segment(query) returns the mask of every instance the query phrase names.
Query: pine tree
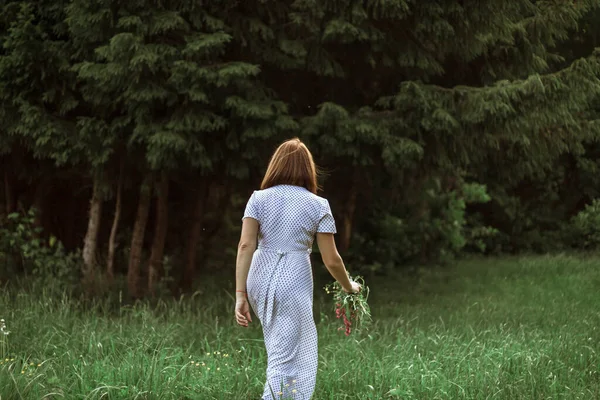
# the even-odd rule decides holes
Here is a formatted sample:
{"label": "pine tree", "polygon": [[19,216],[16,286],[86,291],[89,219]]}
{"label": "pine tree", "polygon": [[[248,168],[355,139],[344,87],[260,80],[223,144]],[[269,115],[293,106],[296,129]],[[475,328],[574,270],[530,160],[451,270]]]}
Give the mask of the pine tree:
{"label": "pine tree", "polygon": [[36,208],[36,227],[47,226],[55,211],[46,199],[60,175],[56,174],[55,167],[65,176],[69,165],[76,155],[75,125],[73,117],[79,104],[75,89],[75,76],[69,73],[69,61],[72,55],[72,48],[64,22],[64,8],[66,1],[5,1],[0,7],[0,42],[2,46],[0,53],[0,123],[2,127],[0,138],[0,150],[4,155],[3,169],[7,212],[25,212],[28,207]]}
{"label": "pine tree", "polygon": [[[500,236],[485,243],[507,250],[540,249],[552,234],[585,204],[600,195],[598,112],[599,108],[598,1],[518,0],[429,2],[406,0],[344,1],[191,1],[155,2],[147,0],[93,2],[81,0],[51,2],[5,1],[0,8],[0,145],[5,213],[35,205],[43,209],[42,220],[59,235],[73,238],[71,248],[84,246],[84,277],[93,277],[98,249],[108,247],[107,274],[110,279],[120,272],[118,242],[129,240],[128,286],[133,297],[157,290],[164,255],[185,254],[185,266],[175,271],[185,289],[193,282],[199,258],[204,265],[230,264],[229,252],[213,249],[213,239],[220,235],[234,243],[239,232],[239,209],[259,180],[272,150],[281,141],[298,134],[307,142],[326,173],[322,182],[339,225],[339,247],[358,265],[375,269],[407,262],[434,260],[472,245],[475,235],[489,233],[488,224],[500,230]],[[84,200],[89,211],[88,223],[78,223],[74,215]],[[60,202],[46,200],[57,184],[65,185]],[[113,205],[107,198],[115,196],[110,238],[106,218]],[[84,195],[66,195],[72,188],[85,187]]]}
{"label": "pine tree", "polygon": [[[74,1],[69,10],[71,31],[79,41],[95,46],[96,58],[77,65],[78,76],[86,82],[86,100],[103,110],[114,110],[104,118],[109,126],[116,123],[124,128],[128,150],[138,160],[137,168],[144,173],[156,171],[165,176],[181,169],[208,171],[223,168],[229,176],[245,177],[247,168],[247,160],[230,157],[239,152],[244,141],[250,138],[270,137],[283,127],[294,126],[293,120],[285,116],[286,106],[272,98],[256,79],[260,69],[258,65],[223,57],[232,36],[227,25],[195,2],[183,1],[160,5],[149,1],[119,2],[107,3],[100,7],[92,7],[88,1]],[[161,249],[164,245],[167,218],[159,216],[155,230],[155,244],[152,252],[155,256],[150,263],[152,283],[162,262]],[[134,297],[139,295],[139,256],[134,256],[129,265],[129,290]],[[165,194],[158,197],[157,209],[166,212],[168,198]],[[132,240],[131,254],[140,254],[143,240]],[[245,157],[252,157],[251,151],[258,149],[258,145],[244,149]],[[139,218],[147,215],[147,211],[139,211]]]}
{"label": "pine tree", "polygon": [[[443,5],[424,2],[416,4],[395,1],[373,3],[367,6],[354,2],[323,2],[318,5],[303,3],[303,11],[293,17],[317,37],[307,53],[319,55],[309,59],[320,86],[329,90],[321,96],[324,102],[315,116],[305,120],[305,132],[312,137],[324,156],[335,157],[344,165],[363,165],[358,171],[374,171],[354,178],[355,186],[343,178],[355,175],[343,169],[337,178],[348,191],[341,197],[352,204],[356,185],[369,185],[367,193],[383,185],[376,173],[384,165],[399,170],[383,180],[391,179],[407,193],[415,193],[414,199],[404,198],[405,203],[417,201],[429,180],[439,177],[446,183],[442,190],[451,190],[454,182],[465,173],[472,178],[505,188],[531,178],[540,180],[562,154],[582,151],[582,142],[598,136],[595,126],[584,117],[597,93],[599,68],[596,54],[568,66],[556,51],[558,45],[577,29],[578,23],[599,5],[593,1],[572,3],[551,1],[454,2]],[[350,229],[354,207],[350,204],[338,204],[344,222],[343,229]],[[348,246],[348,232],[343,232],[344,247]],[[397,94],[389,93],[399,86]]]}

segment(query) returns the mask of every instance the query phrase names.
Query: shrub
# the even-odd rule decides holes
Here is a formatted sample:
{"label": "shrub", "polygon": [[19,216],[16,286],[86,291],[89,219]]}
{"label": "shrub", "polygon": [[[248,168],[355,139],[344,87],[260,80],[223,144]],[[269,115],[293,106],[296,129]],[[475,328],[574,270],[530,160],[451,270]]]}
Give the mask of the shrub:
{"label": "shrub", "polygon": [[366,225],[354,233],[349,260],[354,265],[353,270],[361,273],[376,272],[388,272],[400,265],[450,262],[467,247],[472,250],[485,251],[485,239],[497,233],[493,228],[486,227],[476,220],[467,218],[466,208],[468,204],[483,203],[490,201],[485,185],[460,181],[453,190],[444,190],[438,180],[432,180],[422,196],[412,205],[379,212],[369,219]]}
{"label": "shrub", "polygon": [[572,218],[569,231],[571,238],[570,242],[574,247],[589,250],[600,249],[600,199],[595,199],[576,215]]}
{"label": "shrub", "polygon": [[43,235],[42,229],[35,225],[36,212],[34,208],[26,213],[13,213],[7,216],[7,220],[0,228],[0,253],[4,254],[5,260],[4,265],[0,267],[0,274],[11,277],[18,273],[24,274],[27,279],[27,283],[50,290],[64,291],[73,288],[78,276],[81,256],[77,253],[67,253],[62,244],[51,234],[47,239]]}

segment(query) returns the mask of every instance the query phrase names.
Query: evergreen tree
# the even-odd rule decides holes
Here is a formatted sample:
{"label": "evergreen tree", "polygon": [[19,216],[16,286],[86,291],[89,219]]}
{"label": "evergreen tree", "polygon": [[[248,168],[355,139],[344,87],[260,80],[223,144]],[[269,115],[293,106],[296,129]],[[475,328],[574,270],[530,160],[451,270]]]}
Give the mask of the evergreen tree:
{"label": "evergreen tree", "polygon": [[[334,149],[344,149],[367,164],[376,165],[398,158],[408,162],[395,167],[407,171],[392,174],[391,178],[408,193],[402,201],[418,208],[419,199],[431,179],[438,177],[444,182],[442,191],[451,190],[465,170],[470,178],[492,184],[490,190],[509,187],[530,178],[540,180],[562,154],[582,152],[582,142],[597,137],[597,133],[584,117],[598,91],[598,62],[595,54],[568,67],[555,48],[578,28],[578,23],[598,6],[597,2],[509,1],[466,4],[455,2],[442,5],[423,2],[418,4],[395,4],[394,12],[382,12],[382,7],[366,7],[358,3],[323,2],[319,13],[307,6],[304,21],[316,19],[312,26],[321,48],[312,52],[329,61],[330,69],[313,68],[317,75],[332,76],[322,99],[328,101],[315,118],[307,119],[307,132],[315,132],[329,157]],[[341,206],[345,230],[354,207]],[[373,131],[383,139],[388,131],[394,139],[381,140],[379,147],[373,148]],[[399,92],[391,97],[385,94],[395,87],[400,86]],[[343,197],[351,202],[354,196],[351,188]],[[363,51],[347,52],[349,46]],[[352,148],[351,143],[362,150],[359,154]],[[370,104],[376,105],[374,112],[366,108]],[[374,218],[373,214],[362,214],[362,218]],[[343,234],[347,246],[349,232]],[[370,179],[355,179],[362,184]],[[362,84],[366,76],[369,86]],[[352,63],[346,59],[352,53]],[[349,176],[345,170],[339,175]]]}
{"label": "evergreen tree", "polygon": [[54,166],[64,169],[76,154],[72,149],[75,144],[75,127],[71,118],[79,104],[74,88],[74,75],[68,71],[72,51],[64,22],[64,2],[39,1],[5,1],[0,7],[0,42],[2,46],[0,53],[0,122],[2,129],[0,148],[4,156],[4,182],[7,212],[12,212],[33,206],[38,210],[36,215],[38,227],[51,219],[53,213],[45,213],[46,197],[61,176],[56,174]]}
{"label": "evergreen tree", "polygon": [[[83,276],[94,279],[98,250],[107,247],[107,277],[127,271],[130,295],[136,297],[156,291],[165,255],[175,256],[181,287],[190,288],[199,258],[204,266],[231,265],[230,254],[211,244],[238,240],[240,209],[259,181],[273,148],[282,140],[298,134],[306,140],[326,173],[323,185],[338,221],[340,247],[356,265],[373,269],[435,260],[485,244],[505,250],[542,249],[550,230],[556,244],[561,227],[599,192],[598,106],[599,102],[598,1],[517,0],[429,2],[406,0],[352,1],[348,0],[213,2],[132,0],[128,2],[79,0],[51,2],[5,1],[0,8],[0,155],[2,162],[4,214],[34,205],[43,210],[39,223],[71,244],[70,249],[83,247]],[[129,264],[121,269],[118,245],[123,242]],[[88,211],[87,223],[79,223],[78,212]],[[484,237],[495,230],[501,231],[495,239]],[[106,210],[115,209],[109,225]]]}
{"label": "evergreen tree", "polygon": [[[138,154],[137,168],[148,177],[141,193],[140,205],[132,240],[129,268],[129,290],[133,296],[139,295],[140,258],[149,206],[147,194],[154,174],[160,175],[155,233],[149,268],[149,289],[152,290],[160,267],[167,227],[167,192],[169,174],[180,169],[207,171],[223,168],[227,175],[244,177],[244,164],[230,156],[241,151],[240,145],[250,137],[270,137],[279,129],[294,126],[293,120],[285,116],[285,105],[273,99],[255,78],[261,70],[258,65],[223,57],[233,36],[224,21],[208,13],[207,9],[190,0],[158,5],[149,1],[134,1],[123,5],[119,1],[94,7],[87,1],[73,1],[69,9],[69,19],[73,35],[88,46],[95,46],[95,58],[77,65],[78,76],[86,82],[86,99],[101,110],[116,110],[108,114],[108,124],[124,127],[129,154]],[[243,151],[248,158],[259,146],[251,146]]]}

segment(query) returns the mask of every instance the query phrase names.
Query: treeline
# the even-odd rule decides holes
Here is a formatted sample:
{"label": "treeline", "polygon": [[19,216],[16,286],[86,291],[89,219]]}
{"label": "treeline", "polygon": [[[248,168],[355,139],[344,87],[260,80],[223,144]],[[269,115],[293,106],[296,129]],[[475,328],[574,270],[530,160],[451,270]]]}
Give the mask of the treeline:
{"label": "treeline", "polygon": [[38,271],[65,279],[72,272],[86,283],[126,281],[131,297],[152,294],[167,275],[172,290],[190,290],[199,272],[233,267],[242,207],[257,186],[272,150],[283,140],[297,135],[307,142],[323,170],[323,195],[329,198],[338,223],[338,244],[355,270],[382,271],[408,264],[443,261],[464,251],[500,252],[545,251],[567,246],[594,246],[594,218],[600,221],[600,207],[591,202],[600,196],[599,96],[600,90],[599,1],[507,0],[433,2],[405,0],[342,1],[262,1],[39,0],[2,2],[0,15],[0,151],[3,178],[0,239],[4,279]]}

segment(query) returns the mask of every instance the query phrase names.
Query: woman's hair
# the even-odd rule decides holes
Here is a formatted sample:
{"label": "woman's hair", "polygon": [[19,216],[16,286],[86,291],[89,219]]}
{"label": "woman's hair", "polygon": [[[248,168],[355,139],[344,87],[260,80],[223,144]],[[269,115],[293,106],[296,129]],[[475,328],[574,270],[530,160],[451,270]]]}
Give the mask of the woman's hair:
{"label": "woman's hair", "polygon": [[304,143],[297,138],[293,138],[281,144],[276,150],[272,156],[260,188],[263,189],[283,184],[301,186],[316,194],[318,189],[317,178],[317,170],[312,155]]}

